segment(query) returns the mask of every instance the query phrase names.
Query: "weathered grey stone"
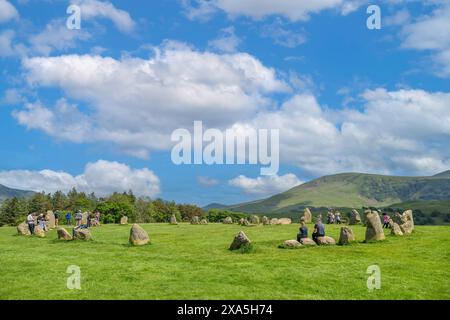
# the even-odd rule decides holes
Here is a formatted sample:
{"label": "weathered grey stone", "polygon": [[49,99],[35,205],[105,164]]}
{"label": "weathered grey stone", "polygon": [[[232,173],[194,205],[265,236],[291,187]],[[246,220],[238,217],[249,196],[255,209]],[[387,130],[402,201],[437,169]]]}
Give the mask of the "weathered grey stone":
{"label": "weathered grey stone", "polygon": [[170,224],[173,225],[177,225],[178,223],[175,215],[173,214],[170,218]]}
{"label": "weathered grey stone", "polygon": [[139,246],[147,244],[151,241],[148,234],[142,227],[137,224],[133,224],[130,230],[129,243],[136,246]]}
{"label": "weathered grey stone", "polygon": [[88,213],[86,212],[84,213],[82,213],[82,215],[81,224],[86,225],[87,223]]}
{"label": "weathered grey stone", "polygon": [[353,231],[350,227],[341,227],[340,231],[340,235],[339,239],[338,244],[343,245],[349,244],[350,242],[355,241],[355,237]]}
{"label": "weathered grey stone", "polygon": [[277,224],[282,225],[287,225],[292,223],[292,220],[289,218],[282,218],[278,219],[278,220]]}
{"label": "weathered grey stone", "polygon": [[365,241],[376,241],[383,240],[386,238],[385,237],[381,222],[379,215],[377,211],[366,211],[366,226]]}
{"label": "weathered grey stone", "polygon": [[209,222],[205,219],[202,219],[200,222],[201,225],[207,225],[208,223]]}
{"label": "weathered grey stone", "polygon": [[258,216],[257,215],[253,215],[250,217],[250,221],[248,221],[252,224],[257,225],[260,223],[260,220]]}
{"label": "weathered grey stone", "polygon": [[391,234],[397,236],[403,236],[403,233],[399,225],[395,222],[394,222],[392,218],[390,218],[389,223],[391,230]]}
{"label": "weathered grey stone", "polygon": [[277,218],[273,218],[270,220],[270,224],[273,225],[277,225],[278,223],[278,219]]}
{"label": "weathered grey stone", "polygon": [[63,240],[68,241],[73,239],[69,232],[65,229],[61,227],[57,229],[57,235],[59,240]]}
{"label": "weathered grey stone", "polygon": [[228,216],[229,217],[226,217],[223,221],[224,224],[233,224],[233,222],[232,218]]}
{"label": "weathered grey stone", "polygon": [[302,246],[302,244],[296,240],[286,240],[281,247],[285,248],[289,248],[292,249],[297,248]]}
{"label": "weathered grey stone", "polygon": [[324,237],[318,237],[317,240],[317,244],[320,245],[335,245],[336,243],[336,242],[332,237],[326,236],[322,236]]}
{"label": "weathered grey stone", "polygon": [[251,244],[251,241],[246,235],[243,231],[240,231],[234,238],[232,243],[231,244],[229,249],[231,250],[235,250],[239,249],[243,246]]}
{"label": "weathered grey stone", "polygon": [[317,245],[316,242],[311,239],[307,238],[302,238],[301,240],[300,238],[300,243],[305,246],[315,246]]}
{"label": "weathered grey stone", "polygon": [[199,224],[199,217],[197,216],[193,216],[191,220],[191,224],[195,225]]}
{"label": "weathered grey stone", "polygon": [[304,211],[302,218],[302,222],[303,221],[306,223],[311,223],[312,221],[312,214],[309,208],[305,208]]}
{"label": "weathered grey stone", "polygon": [[26,222],[23,222],[17,226],[17,231],[19,235],[31,235],[28,225]]}
{"label": "weathered grey stone", "polygon": [[50,211],[47,211],[45,218],[47,222],[47,225],[48,229],[54,229],[56,225],[55,220],[55,216],[53,212],[54,211],[48,210]]}
{"label": "weathered grey stone", "polygon": [[265,225],[269,225],[270,223],[270,221],[267,216],[263,216],[262,219],[262,224]]}
{"label": "weathered grey stone", "polygon": [[127,225],[128,223],[128,217],[126,216],[122,216],[120,220],[120,225]]}
{"label": "weathered grey stone", "polygon": [[79,228],[80,229],[74,229],[73,236],[74,239],[81,240],[91,240],[92,238],[92,236],[89,230],[84,228],[83,229]]}
{"label": "weathered grey stone", "polygon": [[38,237],[43,238],[45,237],[45,232],[41,226],[37,225],[36,225],[34,229],[34,235]]}
{"label": "weathered grey stone", "polygon": [[359,213],[356,209],[352,209],[350,216],[349,225],[353,225],[360,224],[361,222],[361,218]]}

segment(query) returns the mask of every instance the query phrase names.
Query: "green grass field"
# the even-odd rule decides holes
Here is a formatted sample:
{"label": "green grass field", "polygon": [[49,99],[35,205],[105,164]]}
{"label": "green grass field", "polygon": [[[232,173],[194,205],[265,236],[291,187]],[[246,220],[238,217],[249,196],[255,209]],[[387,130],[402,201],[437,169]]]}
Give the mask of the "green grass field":
{"label": "green grass field", "polygon": [[[64,242],[56,240],[56,231],[50,231],[45,238],[17,236],[15,228],[7,227],[0,228],[1,299],[450,299],[450,227],[431,226],[425,227],[418,226],[412,236],[397,238],[388,235],[386,241],[366,244],[359,242],[349,246],[312,247],[293,250],[276,248],[283,240],[294,239],[299,225],[246,227],[218,224],[200,225],[180,224],[176,226],[165,224],[144,224],[144,228],[149,232],[153,244],[141,247],[132,247],[128,245],[129,226],[106,225],[92,229],[94,240],[89,242],[74,241]],[[256,250],[252,253],[244,254],[227,250],[235,234],[243,229],[253,242]],[[67,276],[66,270],[69,265],[78,265],[81,269],[81,290],[69,290],[66,286]],[[366,286],[368,266],[377,264],[381,270],[381,289],[369,291]],[[327,234],[338,239],[339,226],[327,226]],[[353,226],[354,231],[358,240],[363,240],[365,229],[361,226]]]}

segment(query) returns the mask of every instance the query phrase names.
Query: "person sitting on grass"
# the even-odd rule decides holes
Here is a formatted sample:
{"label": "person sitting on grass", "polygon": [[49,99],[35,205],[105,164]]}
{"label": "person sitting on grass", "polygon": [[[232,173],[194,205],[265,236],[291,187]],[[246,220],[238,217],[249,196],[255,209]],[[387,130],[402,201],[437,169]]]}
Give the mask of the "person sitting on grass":
{"label": "person sitting on grass", "polygon": [[304,221],[301,221],[301,227],[299,229],[299,233],[297,235],[297,241],[300,242],[302,241],[300,240],[308,237],[308,229]]}
{"label": "person sitting on grass", "polygon": [[312,235],[312,239],[317,243],[318,242],[317,238],[325,236],[325,228],[322,222],[321,223],[321,219],[318,219],[316,225],[315,223],[314,230]]}
{"label": "person sitting on grass", "polygon": [[34,218],[32,213],[30,213],[27,217],[26,222],[27,220],[28,227],[31,234],[34,234],[35,223]]}

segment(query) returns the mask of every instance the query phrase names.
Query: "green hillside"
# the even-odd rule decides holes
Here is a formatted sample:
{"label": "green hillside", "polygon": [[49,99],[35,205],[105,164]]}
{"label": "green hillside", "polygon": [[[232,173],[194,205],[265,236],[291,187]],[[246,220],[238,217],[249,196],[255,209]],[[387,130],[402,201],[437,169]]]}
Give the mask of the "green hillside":
{"label": "green hillside", "polygon": [[23,197],[27,197],[31,196],[34,192],[30,191],[26,191],[9,188],[5,186],[0,184],[0,202],[1,202],[8,198],[16,197],[20,198]]}
{"label": "green hillside", "polygon": [[253,213],[279,213],[299,210],[306,206],[313,207],[340,207],[357,208],[374,206],[375,207],[386,207],[398,203],[403,203],[407,201],[436,201],[450,200],[450,171],[429,177],[407,177],[354,173],[347,173],[325,176],[295,187],[287,191],[262,200],[230,206],[229,210]]}

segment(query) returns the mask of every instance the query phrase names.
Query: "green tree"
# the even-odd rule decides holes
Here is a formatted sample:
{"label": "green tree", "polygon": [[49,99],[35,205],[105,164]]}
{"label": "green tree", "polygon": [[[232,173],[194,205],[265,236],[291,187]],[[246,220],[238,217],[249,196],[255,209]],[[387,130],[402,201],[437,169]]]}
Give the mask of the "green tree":
{"label": "green tree", "polygon": [[27,201],[23,199],[18,199],[17,197],[13,197],[13,198],[5,200],[2,204],[0,210],[0,226],[7,225],[17,225],[18,221],[24,220],[27,214]]}

